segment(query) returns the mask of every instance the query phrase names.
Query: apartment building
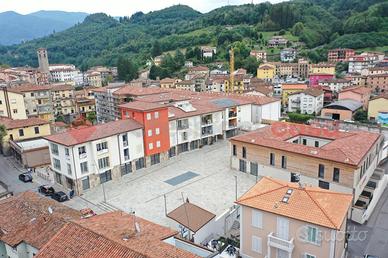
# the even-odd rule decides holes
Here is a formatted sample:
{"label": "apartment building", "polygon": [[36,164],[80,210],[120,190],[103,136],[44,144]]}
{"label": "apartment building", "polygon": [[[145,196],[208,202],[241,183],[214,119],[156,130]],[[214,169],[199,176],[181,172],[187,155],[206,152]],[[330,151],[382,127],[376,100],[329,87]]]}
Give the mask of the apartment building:
{"label": "apartment building", "polygon": [[332,49],[328,51],[328,62],[333,63],[342,62],[346,62],[350,60],[348,59],[352,57],[355,55],[355,51],[353,49],[339,48],[337,49]]}
{"label": "apartment building", "polygon": [[160,87],[163,88],[175,88],[175,83],[178,82],[179,82],[179,80],[172,78],[165,78],[160,81]]}
{"label": "apartment building", "polygon": [[282,91],[282,96],[281,98],[282,106],[286,106],[288,103],[288,98],[289,94],[290,94],[302,91],[307,89],[307,85],[305,84],[294,84],[284,83],[281,85]]}
{"label": "apartment building", "polygon": [[297,53],[296,49],[292,48],[285,48],[280,51],[280,58],[281,62],[292,62],[296,59]]}
{"label": "apartment building", "polygon": [[133,120],[119,120],[103,124],[75,129],[71,129],[61,133],[45,137],[49,144],[51,160],[51,168],[54,174],[55,182],[68,189],[74,190],[77,194],[111,180],[117,180],[122,176],[131,172],[145,167],[143,143],[143,126]]}
{"label": "apartment building", "polygon": [[51,85],[40,85],[24,84],[22,85],[13,87],[13,91],[14,90],[23,94],[24,98],[24,102],[26,113],[28,117],[37,117],[44,120],[49,121],[54,121],[53,109],[53,105],[51,95]]}
{"label": "apartment building", "polygon": [[195,91],[195,82],[194,82],[191,80],[185,80],[181,81],[175,84],[175,88],[180,90],[184,90]]}
{"label": "apartment building", "polygon": [[287,45],[288,41],[287,39],[286,39],[282,36],[273,36],[272,38],[268,40],[268,47],[272,48],[279,47],[285,47]]}
{"label": "apartment building", "polygon": [[347,251],[347,217],[352,201],[352,195],[325,190],[317,187],[313,187],[267,177],[263,177],[247,192],[235,202],[241,206],[240,217],[240,255],[244,258],[256,257],[261,258],[290,258],[294,257],[313,258],[321,257],[340,258],[346,257]]}
{"label": "apartment building", "polygon": [[332,78],[334,79],[328,79],[322,80],[318,82],[318,86],[325,87],[329,87],[331,91],[336,93],[340,92],[343,88],[349,87],[351,86],[351,82],[350,80],[342,79],[336,79]]}
{"label": "apartment building", "polygon": [[311,64],[310,67],[310,74],[326,74],[335,75],[335,69],[336,65],[331,63],[319,63],[317,64]]}
{"label": "apartment building", "polygon": [[270,64],[263,64],[259,66],[257,70],[257,77],[258,79],[262,79],[266,81],[270,81],[271,82],[274,78],[276,74],[276,68],[274,65]]}
{"label": "apartment building", "polygon": [[386,74],[378,74],[368,75],[366,79],[366,84],[367,86],[372,88],[374,91],[381,92],[388,92],[388,73],[384,73]]}
{"label": "apartment building", "polygon": [[298,179],[302,183],[344,193],[353,194],[351,216],[352,220],[362,223],[369,218],[386,185],[386,180],[384,174],[376,168],[383,158],[382,154],[384,138],[380,134],[363,131],[354,131],[348,132],[328,129],[299,124],[276,122],[270,126],[248,133],[231,138],[231,167],[245,173],[262,176],[268,176],[282,180],[294,182]]}
{"label": "apartment building", "polygon": [[364,70],[368,70],[369,68],[373,68],[378,62],[384,59],[384,54],[380,53],[366,52],[363,53],[349,58],[349,63],[348,72],[351,73],[355,73],[362,74]]}
{"label": "apartment building", "polygon": [[288,95],[288,112],[295,112],[300,111],[300,113],[305,114],[318,114],[323,107],[324,97],[324,93],[322,90],[309,88],[303,91],[292,93]]}
{"label": "apartment building", "polygon": [[201,46],[200,48],[202,59],[211,58],[213,58],[214,54],[215,56],[217,52],[217,48],[215,47],[205,46]]}
{"label": "apartment building", "polygon": [[49,66],[50,76],[50,80],[53,82],[60,82],[72,84],[74,86],[77,84],[75,78],[78,78],[81,73],[80,70],[76,69],[74,65],[68,64],[53,64]]}
{"label": "apartment building", "polygon": [[388,94],[384,95],[380,95],[370,100],[368,106],[368,119],[376,121],[380,112],[384,111],[388,111]]}
{"label": "apartment building", "polygon": [[267,60],[267,54],[265,50],[251,50],[250,55],[251,56],[255,57],[258,60],[256,61],[261,61],[266,62]]}
{"label": "apartment building", "polygon": [[26,109],[24,101],[24,97],[22,93],[11,88],[3,87],[4,88],[0,88],[0,116],[2,116],[14,119],[25,119],[27,118]]}
{"label": "apartment building", "polygon": [[48,121],[37,118],[16,119],[12,119],[5,117],[0,117],[0,124],[4,125],[6,129],[6,134],[3,138],[0,144],[2,151],[2,153],[7,155],[11,154],[11,141],[15,142],[22,141],[39,138],[46,136],[51,134],[50,130],[50,126]]}
{"label": "apartment building", "polygon": [[327,80],[331,80],[335,78],[335,75],[331,74],[323,73],[311,73],[310,71],[309,78],[309,86],[311,87],[315,87],[315,88],[319,87],[319,82],[322,81]]}
{"label": "apartment building", "polygon": [[75,102],[76,106],[76,112],[85,118],[87,118],[88,115],[92,113],[95,113],[95,101],[94,99],[84,98],[76,98]]}
{"label": "apartment building", "polygon": [[339,92],[338,96],[338,100],[344,100],[349,99],[357,101],[362,103],[364,109],[365,111],[368,107],[368,103],[371,96],[371,89],[366,87],[348,87],[350,88],[345,88],[341,91]]}
{"label": "apartment building", "polygon": [[169,126],[168,119],[169,115],[167,106],[159,103],[149,103],[138,101],[133,101],[119,106],[121,113],[121,119],[132,119],[142,125],[144,129],[144,152],[146,167],[158,164],[162,161],[168,160],[168,150],[170,149],[169,130]]}
{"label": "apartment building", "polygon": [[50,89],[51,93],[54,113],[55,116],[59,116],[64,115],[64,116],[74,114],[76,111],[76,105],[75,100],[74,87],[70,85],[63,84],[61,85],[52,85]]}

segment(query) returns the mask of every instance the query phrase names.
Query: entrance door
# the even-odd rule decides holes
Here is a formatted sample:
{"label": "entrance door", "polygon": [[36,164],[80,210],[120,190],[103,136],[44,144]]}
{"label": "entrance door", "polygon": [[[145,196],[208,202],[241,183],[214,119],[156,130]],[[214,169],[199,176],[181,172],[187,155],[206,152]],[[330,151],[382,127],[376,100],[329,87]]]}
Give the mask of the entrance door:
{"label": "entrance door", "polygon": [[334,113],[332,115],[332,119],[336,120],[340,120],[340,114]]}
{"label": "entrance door", "polygon": [[289,239],[289,223],[288,219],[282,217],[278,217],[277,220],[277,237],[288,241]]}

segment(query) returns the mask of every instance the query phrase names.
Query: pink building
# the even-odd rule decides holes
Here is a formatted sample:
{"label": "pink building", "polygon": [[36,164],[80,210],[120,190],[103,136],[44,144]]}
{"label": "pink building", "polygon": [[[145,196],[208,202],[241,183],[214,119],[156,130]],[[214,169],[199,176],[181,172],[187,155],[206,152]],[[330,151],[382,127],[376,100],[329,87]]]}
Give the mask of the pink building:
{"label": "pink building", "polygon": [[371,90],[370,88],[358,86],[359,87],[344,88],[340,93],[339,91],[338,99],[340,100],[347,99],[351,99],[362,103],[364,111],[365,110],[366,110],[368,106],[369,101],[371,94]]}
{"label": "pink building", "polygon": [[309,79],[310,84],[309,82],[310,87],[318,87],[320,81],[332,79],[336,78],[335,77],[335,75],[329,74],[317,73],[313,73],[315,74],[310,74]]}

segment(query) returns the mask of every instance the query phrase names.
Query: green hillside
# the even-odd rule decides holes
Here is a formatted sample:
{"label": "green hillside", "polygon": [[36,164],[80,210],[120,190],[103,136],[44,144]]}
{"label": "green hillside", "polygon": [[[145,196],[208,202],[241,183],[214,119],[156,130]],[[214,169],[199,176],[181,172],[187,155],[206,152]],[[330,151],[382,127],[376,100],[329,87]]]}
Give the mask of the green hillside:
{"label": "green hillside", "polygon": [[[14,66],[28,65],[37,66],[35,50],[40,47],[48,47],[50,63],[72,63],[84,69],[96,65],[116,65],[119,57],[129,58],[140,67],[151,58],[152,53],[175,51],[177,49],[187,49],[186,56],[195,59],[198,46],[207,44],[217,46],[217,60],[224,61],[228,58],[228,50],[232,43],[238,47],[236,62],[244,62],[251,48],[266,48],[266,40],[274,34],[283,34],[293,42],[301,41],[300,52],[314,61],[324,60],[328,47],[351,47],[356,49],[373,48],[388,50],[388,3],[383,0],[295,0],[276,4],[264,3],[256,5],[227,6],[202,14],[186,6],[179,5],[146,14],[139,12],[130,17],[123,17],[118,20],[101,13],[88,16],[84,22],[62,32],[14,46],[0,47],[0,62]],[[269,54],[277,54],[280,49],[274,49]]]}

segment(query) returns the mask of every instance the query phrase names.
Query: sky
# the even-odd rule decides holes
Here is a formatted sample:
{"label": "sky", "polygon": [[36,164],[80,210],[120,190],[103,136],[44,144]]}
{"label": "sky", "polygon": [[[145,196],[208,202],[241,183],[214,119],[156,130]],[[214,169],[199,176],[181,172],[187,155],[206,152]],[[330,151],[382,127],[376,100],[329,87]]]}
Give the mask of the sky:
{"label": "sky", "polygon": [[[113,16],[129,16],[138,11],[146,12],[163,9],[163,8],[178,4],[183,4],[188,5],[201,12],[207,12],[214,9],[229,4],[237,5],[252,2],[252,0],[182,0],[178,1],[174,0],[0,0],[0,12],[9,11],[14,11],[22,14],[26,14],[41,10],[50,10],[73,11],[90,13],[103,12]],[[267,1],[265,0],[253,0],[255,4]],[[268,0],[273,3],[280,2],[283,0]]]}

